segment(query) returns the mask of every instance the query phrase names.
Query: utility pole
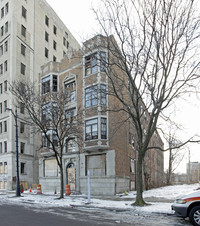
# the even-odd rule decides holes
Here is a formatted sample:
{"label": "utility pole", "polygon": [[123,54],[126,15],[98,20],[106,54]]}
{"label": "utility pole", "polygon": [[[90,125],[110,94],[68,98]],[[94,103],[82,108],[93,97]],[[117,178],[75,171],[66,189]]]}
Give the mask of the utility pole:
{"label": "utility pole", "polygon": [[16,140],[16,196],[20,196],[20,187],[19,172],[19,160],[18,145],[18,128],[17,119],[18,117],[17,112],[17,107],[15,110],[15,114],[12,109],[8,108],[5,109],[10,111],[11,111],[11,112],[14,117],[15,121],[16,133],[16,138],[15,136]]}

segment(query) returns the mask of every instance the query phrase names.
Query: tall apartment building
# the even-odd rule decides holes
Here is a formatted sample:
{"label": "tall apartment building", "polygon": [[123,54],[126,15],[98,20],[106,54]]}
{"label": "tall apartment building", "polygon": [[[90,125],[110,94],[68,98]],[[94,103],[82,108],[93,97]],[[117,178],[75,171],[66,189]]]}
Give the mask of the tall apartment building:
{"label": "tall apartment building", "polygon": [[[75,141],[68,144],[64,151],[63,157],[64,173],[64,184],[70,184],[72,190],[83,193],[87,193],[88,170],[90,171],[91,189],[92,194],[111,195],[133,189],[135,188],[136,168],[135,164],[137,157],[137,144],[133,145],[134,131],[124,112],[119,112],[109,111],[120,105],[119,101],[113,95],[106,95],[109,85],[109,80],[105,70],[106,70],[105,62],[108,58],[108,51],[106,48],[106,37],[99,35],[85,42],[83,50],[64,57],[60,63],[54,62],[47,63],[41,67],[40,81],[41,95],[47,95],[59,91],[60,86],[64,90],[66,95],[65,106],[65,113],[66,121],[70,115],[71,118],[81,114],[82,122],[82,130],[80,129],[82,136],[82,141],[81,145],[77,145]],[[42,141],[43,148],[40,153],[39,181],[42,186],[43,191],[50,191],[59,190],[60,183],[59,170],[55,157],[49,143],[45,141],[45,136]],[[147,171],[152,179],[151,183],[153,183],[155,187],[161,185],[163,177],[163,152],[151,149],[148,158],[151,164],[147,164]],[[162,147],[163,143],[157,131],[152,138],[153,144]],[[56,76],[58,81],[56,89],[53,81]],[[48,135],[53,137],[53,133]]]}
{"label": "tall apartment building", "polygon": [[[11,111],[7,111],[6,108],[9,108],[15,111],[15,99],[9,92],[9,84],[18,79],[22,79],[30,81],[38,81],[38,75],[40,70],[40,66],[49,61],[60,61],[63,57],[71,48],[75,49],[79,49],[78,43],[64,24],[45,0],[0,0],[0,189],[13,189],[16,185],[15,128],[15,121]],[[25,118],[23,105],[17,107],[18,113],[19,141],[19,164],[20,178],[21,182],[29,186],[33,183],[37,183],[38,177],[37,150],[38,152],[38,141],[31,132],[31,129],[24,119]]]}

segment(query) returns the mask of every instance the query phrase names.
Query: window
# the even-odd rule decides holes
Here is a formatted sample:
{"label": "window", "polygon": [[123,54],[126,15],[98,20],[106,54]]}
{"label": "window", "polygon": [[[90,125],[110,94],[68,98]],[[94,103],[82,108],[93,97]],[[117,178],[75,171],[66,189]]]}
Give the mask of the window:
{"label": "window", "polygon": [[4,132],[7,132],[7,121],[4,121]]}
{"label": "window", "polygon": [[1,29],[1,36],[5,35],[4,34],[4,26],[2,26]]}
{"label": "window", "polygon": [[105,118],[101,118],[101,139],[107,139],[107,119]]}
{"label": "window", "polygon": [[48,58],[49,56],[49,51],[46,47],[45,49],[45,57]]}
{"label": "window", "polygon": [[52,137],[53,145],[57,147],[58,145],[58,138],[56,132],[53,131]]}
{"label": "window", "polygon": [[50,147],[50,141],[49,140],[51,139],[50,135],[50,131],[48,131],[46,137],[44,133],[42,133],[42,147]]}
{"label": "window", "polygon": [[24,154],[25,150],[25,143],[21,142],[20,143],[20,153],[23,154]]}
{"label": "window", "polygon": [[44,176],[47,177],[51,177],[51,176],[53,177],[58,176],[58,167],[56,159],[46,159],[48,160],[44,160]]}
{"label": "window", "polygon": [[57,60],[55,56],[53,56],[53,62],[56,62]]}
{"label": "window", "polygon": [[3,73],[3,64],[0,64],[0,75],[4,74]]}
{"label": "window", "polygon": [[3,171],[3,164],[4,163],[0,162],[0,172],[2,175]]}
{"label": "window", "polygon": [[1,45],[0,48],[0,56],[4,55],[3,54],[3,45]]}
{"label": "window", "polygon": [[104,52],[100,52],[100,70],[101,72],[105,72],[106,70],[106,53]]}
{"label": "window", "polygon": [[7,153],[7,141],[4,141],[4,152]]}
{"label": "window", "polygon": [[0,94],[4,93],[3,92],[3,85],[4,84],[0,83]]}
{"label": "window", "polygon": [[68,34],[69,33],[65,32],[65,37],[68,38]]}
{"label": "window", "polygon": [[26,20],[27,13],[27,10],[22,6],[22,18],[23,16]]}
{"label": "window", "polygon": [[21,64],[21,74],[24,75],[25,75],[26,66],[22,63]]}
{"label": "window", "polygon": [[55,51],[57,49],[57,45],[56,41],[53,41],[53,47]]}
{"label": "window", "polygon": [[73,108],[66,110],[65,114],[66,122],[66,123],[70,123],[69,124],[73,122],[74,117],[76,114],[76,108]]}
{"label": "window", "polygon": [[21,102],[20,105],[20,113],[23,114],[25,113],[25,104]]}
{"label": "window", "polygon": [[4,112],[6,112],[7,106],[7,100],[5,100],[4,103]]}
{"label": "window", "polygon": [[7,72],[8,68],[8,66],[7,59],[4,63],[4,72]]}
{"label": "window", "polygon": [[106,174],[106,155],[104,154],[100,154],[102,155],[96,155],[86,156],[86,176],[89,169],[90,172],[90,175],[93,176],[105,176]]}
{"label": "window", "polygon": [[93,86],[89,88],[86,88],[85,91],[85,107],[87,108],[92,106],[96,106],[98,103],[98,98],[97,85]]}
{"label": "window", "polygon": [[3,132],[2,127],[2,122],[0,122],[0,133],[2,133]]}
{"label": "window", "polygon": [[25,174],[25,163],[21,163],[20,166],[20,172],[21,174]]}
{"label": "window", "polygon": [[21,122],[20,123],[20,133],[24,133],[25,131],[25,123]]}
{"label": "window", "polygon": [[85,122],[85,140],[89,140],[98,139],[98,119],[96,118],[97,119],[92,119]]}
{"label": "window", "polygon": [[6,22],[5,25],[5,33],[9,32],[8,31],[8,22]]}
{"label": "window", "polygon": [[4,162],[4,173],[7,174],[7,162]]}
{"label": "window", "polygon": [[69,42],[65,39],[67,38],[63,37],[63,45],[67,48],[69,48]]}
{"label": "window", "polygon": [[50,113],[51,115],[50,109],[51,111],[50,107],[50,103],[48,103],[42,106],[42,120],[43,122],[49,120],[50,118]]}
{"label": "window", "polygon": [[21,26],[21,33],[25,38],[26,36],[26,29],[22,24]]}
{"label": "window", "polygon": [[76,83],[77,82],[73,81],[72,82],[65,84],[65,88],[66,98],[67,102],[75,102],[76,100]]}
{"label": "window", "polygon": [[48,93],[50,90],[50,76],[48,76],[42,79],[42,94]]}
{"label": "window", "polygon": [[5,81],[4,82],[4,92],[7,92],[7,82],[8,84],[7,80]]}
{"label": "window", "polygon": [[45,39],[48,43],[49,41],[49,35],[46,31],[45,33]]}
{"label": "window", "polygon": [[53,29],[53,31],[56,36],[57,33],[57,28],[54,24]]}
{"label": "window", "polygon": [[53,75],[53,87],[52,88],[53,92],[57,92],[58,86],[57,75]]}
{"label": "window", "polygon": [[66,152],[73,152],[77,150],[78,149],[76,140],[75,139],[75,138],[70,139],[72,140],[67,140],[69,141],[65,143]]}
{"label": "window", "polygon": [[22,43],[21,46],[21,54],[25,56],[26,48]]}
{"label": "window", "polygon": [[46,15],[45,17],[45,23],[48,27],[49,25],[49,19]]}
{"label": "window", "polygon": [[1,154],[3,150],[2,147],[2,142],[0,142],[0,152]]}
{"label": "window", "polygon": [[6,3],[5,8],[5,14],[7,14],[9,10],[9,3]]}
{"label": "window", "polygon": [[[96,117],[95,119],[87,120],[85,124],[85,140],[89,140],[98,139],[98,120]],[[105,118],[101,118],[101,122],[100,120],[101,126],[100,135],[101,139],[107,139],[107,119]]]}
{"label": "window", "polygon": [[98,67],[97,66],[97,53],[96,53],[94,54],[93,54],[89,56],[88,55],[85,59],[85,75],[89,75],[97,72]]}
{"label": "window", "polygon": [[[5,52],[9,51],[8,50],[8,42],[7,40],[4,44]],[[2,55],[3,53],[3,44],[2,46]],[[0,55],[1,57],[1,52]]]}
{"label": "window", "polygon": [[101,91],[100,92],[101,94],[101,98],[100,102],[101,100],[101,105],[106,105],[106,85],[101,84],[100,88],[101,86]]}
{"label": "window", "polygon": [[4,8],[5,7],[1,8],[1,18],[5,17],[4,16]]}
{"label": "window", "polygon": [[3,111],[2,108],[2,103],[0,103],[0,113],[1,115]]}

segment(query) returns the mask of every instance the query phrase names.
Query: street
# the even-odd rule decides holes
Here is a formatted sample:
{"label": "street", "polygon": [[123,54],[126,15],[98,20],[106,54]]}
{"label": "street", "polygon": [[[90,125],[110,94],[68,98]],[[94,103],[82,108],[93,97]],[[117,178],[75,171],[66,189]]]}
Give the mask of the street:
{"label": "street", "polygon": [[46,207],[39,207],[35,204],[26,202],[26,203],[18,205],[19,204],[11,204],[1,203],[0,219],[0,225],[5,226],[47,226],[62,226],[66,225],[75,226],[88,226],[97,225],[101,226],[110,225],[123,225],[138,225],[144,226],[153,225],[161,225],[163,226],[168,225],[172,226],[191,225],[188,220],[184,220],[173,215],[161,214],[150,214],[142,213],[138,214],[130,210],[118,211],[110,209],[97,208],[77,207]]}

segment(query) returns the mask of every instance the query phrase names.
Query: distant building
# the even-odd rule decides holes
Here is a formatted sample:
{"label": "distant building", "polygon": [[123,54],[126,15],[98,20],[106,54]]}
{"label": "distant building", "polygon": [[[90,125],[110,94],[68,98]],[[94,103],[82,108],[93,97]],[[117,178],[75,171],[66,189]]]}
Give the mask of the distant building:
{"label": "distant building", "polygon": [[[6,189],[10,190],[15,188],[16,184],[16,171],[15,122],[12,113],[5,108],[9,108],[15,111],[15,98],[9,92],[9,84],[18,79],[38,82],[38,74],[40,70],[40,66],[49,61],[59,62],[70,48],[79,49],[79,45],[71,33],[53,10],[45,0],[1,0],[0,3],[0,189]],[[32,133],[30,126],[26,123],[23,104],[18,106],[19,146],[19,163],[20,179],[25,188],[38,181],[38,141]]]}
{"label": "distant building", "polygon": [[[87,178],[89,169],[91,173],[91,194],[111,195],[135,188],[137,150],[136,141],[134,144],[134,132],[130,125],[130,121],[125,120],[121,126],[119,122],[128,117],[125,113],[120,112],[106,111],[112,108],[120,102],[114,97],[106,94],[109,85],[109,81],[105,72],[105,66],[101,60],[108,60],[108,51],[106,48],[106,38],[100,35],[98,35],[84,43],[83,51],[73,52],[65,56],[60,63],[54,62],[50,62],[41,67],[40,82],[40,87],[49,86],[45,95],[53,91],[53,80],[57,78],[61,87],[64,87],[66,93],[70,98],[66,99],[66,118],[69,112],[75,117],[78,111],[82,113],[83,118],[82,135],[83,144],[80,148],[72,142],[71,147],[64,154],[63,162],[65,171],[65,183],[71,185],[71,190],[87,194]],[[45,145],[40,154],[40,167],[39,180],[44,191],[58,189],[60,185],[58,167],[54,155],[50,149]],[[157,187],[162,185],[163,177],[163,152],[156,150],[152,150],[147,152],[145,171],[148,175],[149,180],[148,187]],[[156,131],[151,140],[152,144],[163,147],[163,142]],[[48,77],[49,83],[45,83]],[[145,119],[148,120],[148,112]]]}
{"label": "distant building", "polygon": [[191,162],[187,163],[187,169],[186,167],[188,179],[188,183],[194,183],[199,182],[200,178],[200,163],[198,162]]}

